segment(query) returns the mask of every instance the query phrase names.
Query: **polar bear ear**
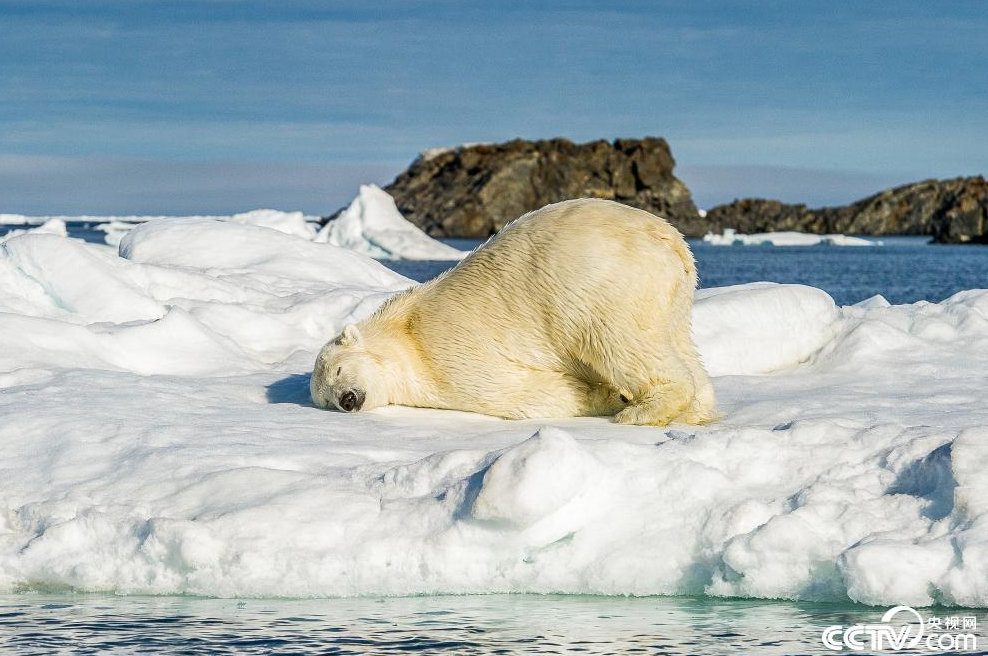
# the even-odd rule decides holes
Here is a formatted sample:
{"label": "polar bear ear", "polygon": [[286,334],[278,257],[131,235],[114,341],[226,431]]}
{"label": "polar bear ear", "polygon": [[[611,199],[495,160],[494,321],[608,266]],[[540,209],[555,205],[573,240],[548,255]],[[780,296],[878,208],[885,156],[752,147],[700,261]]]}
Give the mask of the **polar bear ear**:
{"label": "polar bear ear", "polygon": [[361,341],[361,335],[355,324],[347,324],[344,328],[339,340],[339,344],[342,346],[357,346]]}

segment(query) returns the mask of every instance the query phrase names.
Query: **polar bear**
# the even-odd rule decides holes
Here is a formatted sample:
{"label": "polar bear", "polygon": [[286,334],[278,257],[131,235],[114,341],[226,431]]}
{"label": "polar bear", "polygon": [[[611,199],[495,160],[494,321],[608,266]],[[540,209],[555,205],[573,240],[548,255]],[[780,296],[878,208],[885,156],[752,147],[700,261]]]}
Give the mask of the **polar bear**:
{"label": "polar bear", "polygon": [[615,415],[618,423],[642,425],[701,424],[714,418],[714,390],[701,364],[691,334],[691,310],[697,276],[693,257],[681,234],[665,220],[647,212],[607,200],[579,199],[552,204],[517,218],[446,274],[392,297],[370,317],[346,328],[319,353],[309,387],[315,406],[353,412],[391,404],[470,411],[512,419]]}

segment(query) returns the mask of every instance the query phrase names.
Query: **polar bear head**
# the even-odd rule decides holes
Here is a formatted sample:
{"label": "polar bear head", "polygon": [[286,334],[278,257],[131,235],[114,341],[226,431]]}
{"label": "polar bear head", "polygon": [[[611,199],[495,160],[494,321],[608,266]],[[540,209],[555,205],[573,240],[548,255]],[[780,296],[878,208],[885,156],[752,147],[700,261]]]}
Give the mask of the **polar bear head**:
{"label": "polar bear head", "polygon": [[365,410],[387,404],[387,396],[381,388],[380,362],[365,348],[363,337],[355,325],[348,324],[338,337],[326,344],[318,355],[310,382],[310,392],[313,403],[318,407],[327,409],[332,407],[345,412]]}

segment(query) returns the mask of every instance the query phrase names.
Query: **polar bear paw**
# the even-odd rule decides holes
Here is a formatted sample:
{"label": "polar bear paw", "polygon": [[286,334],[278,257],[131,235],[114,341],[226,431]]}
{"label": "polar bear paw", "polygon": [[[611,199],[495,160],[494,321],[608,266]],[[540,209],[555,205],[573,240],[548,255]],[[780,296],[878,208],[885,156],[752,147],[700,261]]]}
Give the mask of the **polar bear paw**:
{"label": "polar bear paw", "polygon": [[687,386],[670,381],[665,381],[655,385],[647,391],[634,399],[630,405],[616,414],[614,419],[617,423],[629,425],[645,425],[664,426],[675,420],[681,421],[687,418],[691,396]]}

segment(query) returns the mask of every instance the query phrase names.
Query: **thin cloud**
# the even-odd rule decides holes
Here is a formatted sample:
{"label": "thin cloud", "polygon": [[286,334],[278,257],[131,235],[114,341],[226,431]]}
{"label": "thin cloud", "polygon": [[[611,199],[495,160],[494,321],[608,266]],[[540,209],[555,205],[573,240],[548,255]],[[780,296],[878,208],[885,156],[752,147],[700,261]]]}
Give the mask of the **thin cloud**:
{"label": "thin cloud", "polygon": [[[837,6],[823,3],[626,1],[612,6],[586,0],[566,2],[287,2],[7,2],[0,0],[5,33],[0,49],[0,154],[159,161],[163,176],[170,161],[243,163],[247,166],[349,166],[348,162],[408,163],[420,150],[440,144],[563,136],[578,140],[655,135],[666,137],[683,167],[768,165],[793,169],[845,170],[894,179],[904,172],[919,177],[985,173],[988,168],[988,127],[981,118],[988,113],[988,42],[981,38],[988,24],[979,3],[879,2]],[[75,203],[90,192],[65,185],[51,188],[50,203]],[[228,202],[227,190],[196,191],[198,201],[213,207]]]}

